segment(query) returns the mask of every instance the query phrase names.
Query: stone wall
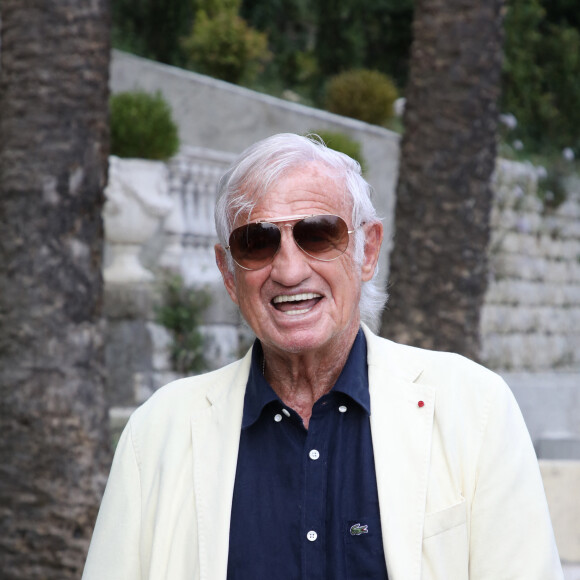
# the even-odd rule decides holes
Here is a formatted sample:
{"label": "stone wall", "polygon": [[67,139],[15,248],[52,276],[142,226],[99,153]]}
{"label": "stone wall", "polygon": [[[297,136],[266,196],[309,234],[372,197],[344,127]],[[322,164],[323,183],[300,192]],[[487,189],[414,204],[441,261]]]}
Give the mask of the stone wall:
{"label": "stone wall", "polygon": [[491,218],[492,234],[489,250],[490,279],[481,319],[482,359],[485,365],[499,372],[506,379],[518,401],[539,457],[553,460],[580,459],[580,182],[577,178],[568,180],[566,199],[559,205],[544,201],[545,193],[538,189],[538,169],[527,163],[498,160],[494,180],[495,196]]}
{"label": "stone wall", "polygon": [[495,199],[492,214],[492,237],[489,250],[490,266],[490,282],[482,314],[481,332],[482,338],[482,358],[486,365],[498,370],[515,371],[541,371],[560,369],[580,369],[580,182],[571,180],[568,184],[568,194],[566,200],[555,208],[542,201],[538,189],[538,171],[532,165],[499,159],[494,177]]}

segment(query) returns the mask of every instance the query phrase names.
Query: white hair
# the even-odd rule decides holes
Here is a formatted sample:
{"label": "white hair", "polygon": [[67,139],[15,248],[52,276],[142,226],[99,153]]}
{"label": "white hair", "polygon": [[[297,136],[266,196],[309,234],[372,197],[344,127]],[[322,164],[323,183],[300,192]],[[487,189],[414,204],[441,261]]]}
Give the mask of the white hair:
{"label": "white hair", "polygon": [[[215,216],[216,231],[221,244],[226,248],[233,225],[240,214],[250,214],[260,198],[268,192],[278,181],[297,168],[310,163],[320,163],[335,171],[334,175],[344,184],[344,192],[335,192],[350,195],[352,202],[352,224],[355,230],[353,245],[354,260],[359,265],[363,264],[365,235],[361,225],[365,223],[375,223],[380,221],[371,200],[372,188],[362,176],[360,164],[348,156],[327,147],[319,136],[313,134],[305,137],[290,133],[285,133],[273,136],[258,142],[243,151],[218,183]],[[361,320],[375,330],[378,326],[380,314],[387,300],[387,292],[378,284],[378,266],[372,280],[363,283],[359,305]],[[228,267],[233,271],[233,260],[228,252]]]}

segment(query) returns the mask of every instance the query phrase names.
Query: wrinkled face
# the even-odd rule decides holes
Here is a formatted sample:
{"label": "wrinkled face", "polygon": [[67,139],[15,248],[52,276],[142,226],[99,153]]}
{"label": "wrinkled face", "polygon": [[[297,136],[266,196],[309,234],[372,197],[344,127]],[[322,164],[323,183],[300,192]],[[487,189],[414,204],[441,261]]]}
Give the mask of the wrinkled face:
{"label": "wrinkled face", "polygon": [[[370,280],[374,271],[382,237],[382,226],[378,224],[364,226],[367,237],[364,260],[362,266],[355,263],[353,256],[354,239],[351,233],[347,251],[335,260],[326,262],[308,256],[295,244],[291,229],[283,224],[294,224],[295,220],[279,223],[282,232],[280,247],[272,262],[259,270],[245,270],[236,265],[233,274],[227,270],[225,251],[220,245],[216,246],[216,257],[228,292],[255,333],[265,347],[288,353],[299,353],[351,345],[360,323],[359,302],[362,281]],[[333,214],[342,217],[351,231],[354,227],[351,220],[352,204],[344,190],[342,182],[336,180],[325,166],[314,163],[288,174],[260,199],[251,214],[235,222],[234,228],[246,223],[295,215]]]}

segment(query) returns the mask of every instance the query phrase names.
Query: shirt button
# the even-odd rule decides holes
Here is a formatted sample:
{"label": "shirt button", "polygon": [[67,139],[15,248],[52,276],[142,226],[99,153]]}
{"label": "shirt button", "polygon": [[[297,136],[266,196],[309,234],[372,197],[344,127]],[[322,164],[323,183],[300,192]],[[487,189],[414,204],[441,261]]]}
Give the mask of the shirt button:
{"label": "shirt button", "polygon": [[287,409],[284,408],[283,407],[282,412],[286,417],[290,417],[290,413]]}
{"label": "shirt button", "polygon": [[344,413],[347,411],[347,407],[344,405],[342,405],[338,408],[339,412]]}
{"label": "shirt button", "polygon": [[316,541],[317,537],[317,533],[314,531],[312,530],[307,533],[307,539],[312,542]]}
{"label": "shirt button", "polygon": [[317,460],[320,456],[319,450],[313,449],[309,452],[309,457],[313,460]]}
{"label": "shirt button", "polygon": [[276,414],[274,417],[274,419],[277,423],[278,422],[282,421],[282,415],[280,414]]}

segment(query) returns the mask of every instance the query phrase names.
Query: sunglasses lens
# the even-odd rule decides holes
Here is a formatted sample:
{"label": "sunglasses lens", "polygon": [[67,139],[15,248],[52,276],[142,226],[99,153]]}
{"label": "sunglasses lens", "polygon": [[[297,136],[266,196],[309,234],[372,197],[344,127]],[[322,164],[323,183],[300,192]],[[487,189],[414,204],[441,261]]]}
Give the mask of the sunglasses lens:
{"label": "sunglasses lens", "polygon": [[[336,259],[346,251],[349,241],[349,233],[347,223],[341,218],[334,215],[318,215],[304,218],[296,222],[292,228],[294,239],[297,245],[308,255],[318,260],[329,261]],[[229,248],[233,258],[240,267],[250,270],[256,270],[262,268],[270,263],[279,249],[281,241],[280,227],[276,223],[262,222],[241,226],[232,232],[229,239]]]}
{"label": "sunglasses lens", "polygon": [[279,248],[281,236],[279,228],[275,225],[270,223],[256,223],[239,227],[232,232],[229,239],[230,250],[233,258],[241,267],[251,270],[260,269],[270,262]]}
{"label": "sunglasses lens", "polygon": [[293,230],[295,240],[304,252],[318,260],[329,261],[336,259],[345,252],[348,246],[349,238],[348,227],[342,218],[332,215],[319,215],[306,218],[296,223]]}

